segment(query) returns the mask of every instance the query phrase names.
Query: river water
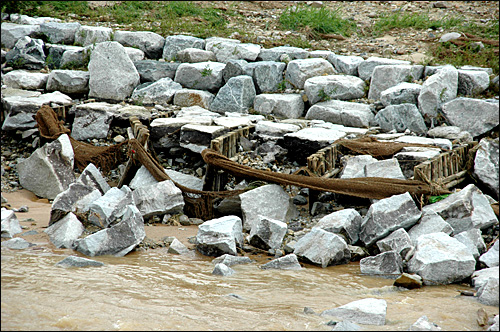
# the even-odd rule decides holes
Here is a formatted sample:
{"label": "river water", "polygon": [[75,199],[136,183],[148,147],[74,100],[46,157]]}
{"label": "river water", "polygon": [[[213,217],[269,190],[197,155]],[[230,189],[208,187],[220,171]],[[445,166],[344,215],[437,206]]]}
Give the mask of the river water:
{"label": "river water", "polygon": [[103,267],[63,268],[54,265],[70,254],[79,254],[70,250],[54,250],[32,247],[21,251],[2,248],[1,263],[1,330],[321,330],[331,330],[332,326],[325,325],[331,318],[304,313],[304,307],[310,307],[317,313],[352,301],[372,297],[387,300],[386,324],[382,326],[361,325],[363,330],[405,330],[421,316],[425,315],[444,330],[483,330],[476,322],[477,310],[484,307],[489,315],[498,314],[498,308],[479,304],[474,298],[460,295],[459,291],[472,289],[464,285],[428,286],[417,290],[393,291],[391,279],[361,275],[358,263],[323,268],[305,264],[301,271],[261,270],[258,266],[268,261],[269,257],[254,256],[256,263],[232,266],[236,273],[228,277],[212,275],[213,267],[212,258],[193,252],[189,255],[181,256],[168,253],[165,248],[130,253],[124,257],[101,256],[94,259],[106,263]]}
{"label": "river water", "polygon": [[309,307],[317,313],[364,298],[378,298],[387,300],[386,324],[382,326],[360,325],[363,330],[407,330],[420,316],[425,315],[444,330],[469,331],[486,330],[476,323],[477,309],[484,308],[489,316],[499,314],[499,308],[480,304],[474,297],[460,296],[460,290],[473,290],[466,285],[427,286],[419,289],[394,292],[392,279],[361,275],[358,262],[324,268],[306,264],[299,271],[263,270],[258,267],[272,259],[267,254],[250,256],[256,263],[231,266],[237,273],[227,277],[213,275],[213,258],[199,254],[187,239],[197,233],[197,226],[182,227],[161,225],[148,225],[144,228],[149,239],[158,240],[165,236],[175,236],[191,250],[188,255],[173,255],[163,248],[132,252],[123,257],[99,256],[92,259],[105,263],[103,267],[63,268],[54,265],[69,255],[86,256],[69,249],[56,249],[42,230],[48,225],[51,205],[46,199],[40,199],[26,189],[11,193],[2,193],[13,207],[29,205],[29,213],[16,213],[24,232],[36,230],[38,234],[21,236],[36,245],[23,250],[1,249],[1,330],[306,330],[327,331],[333,328],[325,324],[334,318],[304,313],[304,307]]}

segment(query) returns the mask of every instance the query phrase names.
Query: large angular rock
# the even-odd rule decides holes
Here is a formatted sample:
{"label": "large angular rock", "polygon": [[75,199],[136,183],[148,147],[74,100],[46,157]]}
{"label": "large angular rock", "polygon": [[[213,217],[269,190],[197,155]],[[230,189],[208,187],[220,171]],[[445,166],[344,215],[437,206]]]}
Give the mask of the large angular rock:
{"label": "large angular rock", "polygon": [[[186,187],[197,190],[202,190],[203,186],[203,180],[194,176],[187,174],[182,173],[171,169],[164,169],[165,173],[169,176],[172,181]],[[129,187],[134,190],[141,187],[152,185],[158,183],[158,182],[143,165],[138,169],[133,179],[130,182]]]}
{"label": "large angular rock", "polygon": [[63,268],[76,267],[87,267],[91,266],[96,267],[104,266],[104,263],[97,261],[81,257],[75,256],[69,256],[55,264],[57,265],[55,266],[65,267]]}
{"label": "large angular rock", "polygon": [[184,207],[184,201],[181,190],[175,186],[171,180],[165,180],[155,184],[140,187],[133,191],[133,199],[143,218],[148,218],[152,216],[169,213],[174,214],[182,212]]}
{"label": "large angular rock", "polygon": [[104,42],[112,41],[112,36],[113,30],[108,27],[88,26],[80,26],[75,35],[75,45],[85,46],[97,44]]}
{"label": "large angular rock", "polygon": [[32,70],[39,70],[45,67],[45,63],[46,57],[44,49],[44,43],[41,39],[37,39],[26,36],[18,40],[15,45],[13,49],[6,54],[5,58],[6,64],[15,68],[24,68]]}
{"label": "large angular rock", "polygon": [[418,99],[418,106],[419,110],[426,120],[435,118],[442,106],[442,104],[454,99],[457,97],[458,85],[458,72],[456,68],[451,65],[446,65],[436,73],[425,80],[422,86]]}
{"label": "large angular rock", "polygon": [[415,323],[410,326],[409,331],[441,331],[441,328],[436,324],[432,322],[429,322],[428,318],[424,315],[419,318]]}
{"label": "large angular rock", "polygon": [[360,177],[364,177],[364,166],[378,161],[378,160],[370,155],[355,155],[353,156],[345,156],[347,160],[343,164],[343,168],[341,172],[340,177],[342,179]]}
{"label": "large angular rock", "polygon": [[267,49],[261,49],[259,54],[257,60],[262,61],[280,61],[282,55],[287,54],[291,60],[296,59],[306,59],[310,53],[308,51],[300,48],[287,46],[280,46]]}
{"label": "large angular rock", "polygon": [[450,195],[444,199],[432,204],[427,205],[422,208],[422,213],[432,210],[441,216],[452,227],[455,234],[474,228],[483,230],[497,223],[498,221],[488,200],[474,184],[470,184],[461,190]]}
{"label": "large angular rock", "polygon": [[75,241],[74,244],[74,250],[78,251],[88,256],[113,255],[119,257],[124,256],[132,250],[145,238],[146,234],[144,228],[144,221],[138,209],[133,205],[127,205],[121,221],[112,227],[101,230],[86,237]]}
{"label": "large angular rock", "polygon": [[459,241],[442,232],[439,232],[420,236],[417,241],[415,253],[408,263],[408,272],[417,274],[421,276],[425,285],[430,285],[449,284],[462,281],[462,280],[471,276],[475,269],[476,261],[465,245]]}
{"label": "large angular rock", "polygon": [[158,81],[159,79],[167,77],[174,79],[176,71],[180,64],[180,63],[165,62],[154,60],[141,60],[133,62],[140,76],[140,81],[141,83]]}
{"label": "large angular rock", "polygon": [[236,76],[245,75],[247,74],[244,68],[248,63],[246,60],[240,59],[234,59],[232,60],[228,60],[224,69],[222,73],[223,77],[223,81],[226,82],[231,78]]}
{"label": "large angular rock", "polygon": [[127,54],[132,62],[136,62],[139,61],[144,60],[145,56],[144,52],[141,50],[136,48],[130,47],[124,47],[125,50]]}
{"label": "large angular rock", "polygon": [[397,132],[405,132],[407,129],[418,134],[424,134],[427,132],[427,128],[424,119],[416,106],[412,104],[400,104],[398,105],[390,105],[379,111],[375,117],[375,121],[386,132],[394,130]]}
{"label": "large angular rock", "polygon": [[403,82],[380,92],[380,101],[384,106],[393,105],[404,104],[408,103],[411,104],[418,105],[418,97],[421,91],[422,86],[420,84],[414,83]]}
{"label": "large angular rock", "polygon": [[9,240],[3,241],[1,242],[1,246],[16,250],[22,250],[32,246],[35,246],[35,244],[31,243],[20,237],[16,237]]}
{"label": "large angular rock", "polygon": [[421,213],[410,195],[407,191],[406,193],[382,199],[371,205],[361,224],[360,240],[366,245],[369,246],[373,244],[378,240],[385,237],[391,232],[400,228],[408,228],[412,226],[419,220]]}
{"label": "large angular rock", "polygon": [[[243,229],[246,231],[250,231],[260,220],[261,216],[285,222],[289,221],[297,212],[297,211],[289,196],[280,185],[274,184],[267,184],[239,195],[241,202],[241,207],[243,219]],[[272,200],[273,204],[269,204]]]}
{"label": "large angular rock", "polygon": [[338,139],[346,136],[346,132],[339,130],[323,128],[305,128],[295,132],[286,134],[285,133],[282,145],[284,148],[290,151],[294,151],[294,154],[290,156],[290,159],[302,162],[305,162],[307,157],[318,150],[331,144]]}
{"label": "large angular rock", "polygon": [[395,251],[387,251],[379,254],[375,256],[365,257],[360,260],[360,269],[361,273],[371,275],[397,276],[401,274],[403,267],[401,255]]}
{"label": "large angular rock", "polygon": [[82,107],[77,106],[77,109],[73,123],[71,136],[75,139],[81,141],[88,139],[92,139],[107,138],[110,127],[113,117],[111,113],[102,110],[98,105],[94,109],[91,104],[90,106]]}
{"label": "large angular rock", "polygon": [[479,302],[485,305],[494,306],[499,307],[499,289],[500,291],[499,282],[499,278],[489,278],[486,282],[478,291],[476,296],[477,296]]}
{"label": "large angular rock", "polygon": [[177,52],[177,61],[184,63],[191,63],[211,61],[218,61],[214,53],[215,52],[194,48],[187,48]]}
{"label": "large angular rock", "polygon": [[53,224],[65,217],[69,213],[84,215],[89,209],[91,204],[103,195],[95,188],[78,182],[74,182],[64,191],[58,194],[54,199],[51,206],[49,225]]}
{"label": "large angular rock", "polygon": [[365,82],[361,79],[359,77],[347,75],[327,75],[325,76],[318,76],[307,79],[304,84],[304,91],[310,103],[313,104],[330,99],[347,100],[362,98],[365,94]]}
{"label": "large angular rock", "polygon": [[302,269],[297,257],[295,254],[291,253],[282,257],[280,257],[260,266],[260,268],[265,270],[268,269],[292,270],[298,270]]}
{"label": "large angular rock", "polygon": [[12,49],[15,45],[17,41],[23,37],[28,36],[33,36],[40,31],[40,26],[38,25],[22,24],[18,24],[6,22],[1,22],[1,37],[2,43],[5,48]]}
{"label": "large angular rock", "polygon": [[16,216],[14,210],[9,210],[3,207],[1,209],[1,238],[12,238],[13,236],[22,232],[22,229]]}
{"label": "large angular rock", "polygon": [[257,123],[255,127],[255,134],[262,138],[275,137],[281,137],[286,134],[296,132],[300,130],[299,126],[292,124],[284,123],[262,120]]}
{"label": "large angular rock", "polygon": [[473,255],[476,260],[481,256],[479,255],[486,251],[486,245],[482,237],[482,232],[478,229],[470,229],[470,230],[462,232],[453,236],[454,238],[458,240],[466,246]]}
{"label": "large angular rock", "polygon": [[470,133],[466,131],[462,131],[460,127],[443,124],[443,125],[427,130],[427,136],[433,138],[437,137],[440,138],[445,138],[451,140],[456,140],[462,143],[468,143],[473,141],[473,137]]}
{"label": "large angular rock", "polygon": [[379,66],[375,67],[372,73],[368,98],[376,100],[380,99],[381,92],[398,84],[405,82],[411,82],[419,79],[422,77],[424,66],[420,65],[386,65],[384,66]]}
{"label": "large angular rock", "polygon": [[30,72],[23,70],[14,70],[2,75],[2,80],[5,85],[12,88],[30,90],[45,89],[49,75],[44,73],[36,73]]}
{"label": "large angular rock", "polygon": [[452,143],[449,139],[433,138],[415,136],[403,135],[405,136],[401,136],[394,139],[395,142],[408,143],[426,144],[435,146],[440,148],[444,150],[451,150],[452,148]]}
{"label": "large angular rock", "polygon": [[74,213],[70,212],[60,220],[48,227],[48,228],[43,231],[48,234],[51,242],[58,248],[66,248],[71,249],[75,240],[79,238],[85,229],[82,223],[78,219]]}
{"label": "large angular rock", "polygon": [[430,160],[440,155],[442,151],[438,148],[416,147],[404,147],[400,152],[396,153],[393,157],[399,161],[402,167],[401,168],[405,177],[409,179],[410,178],[414,177],[414,167],[418,165],[423,162]]}
{"label": "large angular rock", "polygon": [[50,43],[59,44],[65,44],[72,45],[75,41],[75,35],[79,28],[80,28],[81,24],[77,22],[64,23],[54,22],[48,22],[40,24],[40,33],[46,36]]}
{"label": "large angular rock", "polygon": [[231,60],[235,60],[242,59],[248,61],[255,61],[260,52],[261,46],[256,44],[248,43],[238,43],[223,41],[217,43],[213,43],[211,50],[215,55],[217,61],[222,63],[226,63]]}
{"label": "large angular rock", "polygon": [[28,158],[18,163],[17,168],[19,176],[19,181],[22,187],[35,193],[37,196],[46,198],[53,199],[61,192],[68,189],[69,185],[75,181],[75,176],[73,171],[74,161],[74,157],[73,148],[67,134],[62,134],[58,139],[39,148]]}
{"label": "large angular rock", "polygon": [[114,40],[126,47],[136,47],[143,51],[149,59],[160,59],[162,55],[165,42],[165,38],[160,35],[150,31],[115,31],[113,35]]}
{"label": "large angular rock", "polygon": [[498,240],[496,240],[493,246],[491,246],[489,250],[485,253],[480,256],[479,261],[486,265],[486,266],[491,267],[499,266],[499,249],[500,245]]}
{"label": "large angular rock", "polygon": [[47,56],[47,60],[49,68],[55,69],[59,68],[64,69],[79,67],[87,67],[90,59],[90,55],[94,47],[93,45],[85,47],[73,46],[66,46],[61,55],[60,54],[58,60],[58,53],[61,51],[56,51],[57,48],[53,46],[49,49],[49,55]]}
{"label": "large angular rock", "polygon": [[2,130],[15,130],[19,129],[23,130],[35,128],[36,124],[34,116],[43,105],[72,105],[72,99],[68,96],[58,91],[50,93],[42,94],[37,91],[30,91],[8,88],[2,90],[2,104],[3,110],[6,115],[5,119],[2,125]]}
{"label": "large angular rock", "polygon": [[185,88],[203,90],[207,90],[210,92],[215,92],[219,90],[223,84],[222,79],[222,71],[226,65],[219,62],[200,62],[198,63],[182,63],[177,69],[175,76],[174,81],[181,84]]}
{"label": "large angular rock", "polygon": [[175,254],[179,254],[180,255],[189,253],[189,249],[181,242],[176,238],[174,238],[169,247],[167,251],[169,253]]}
{"label": "large angular rock", "polygon": [[140,77],[133,63],[128,56],[123,46],[117,42],[103,42],[96,45],[90,57],[90,61],[88,67],[90,75],[89,84],[89,97],[92,97],[119,102],[130,96],[135,88],[140,83]]}
{"label": "large angular rock", "polygon": [[173,99],[173,104],[179,106],[183,107],[198,106],[207,109],[209,109],[212,102],[215,97],[212,93],[205,91],[201,90],[187,89],[176,90]]}
{"label": "large angular rock", "polygon": [[131,96],[131,99],[136,102],[149,106],[158,104],[163,105],[169,104],[172,100],[176,92],[182,89],[181,84],[174,82],[170,77],[166,77],[152,83],[147,83],[140,85],[136,88],[134,90]]}
{"label": "large angular rock", "polygon": [[486,71],[476,70],[470,70],[458,69],[458,94],[466,96],[476,96],[482,93],[488,88],[490,84],[490,80],[489,75]]}
{"label": "large angular rock", "polygon": [[474,138],[489,131],[499,125],[499,105],[498,101],[494,102],[489,102],[484,100],[471,98],[459,97],[447,102],[442,105],[442,111],[448,121],[451,125],[460,127],[461,129],[469,132]]}
{"label": "large angular rock", "polygon": [[305,81],[311,77],[336,74],[337,72],[333,67],[331,63],[324,59],[318,58],[311,58],[307,59],[301,59],[293,60],[288,63],[285,75],[285,79],[288,85],[293,88],[298,89],[303,89]]}
{"label": "large angular rock", "polygon": [[176,60],[177,53],[182,50],[188,48],[192,48],[205,49],[205,40],[196,37],[184,35],[175,35],[166,37],[163,49],[162,58],[168,61]]}
{"label": "large angular rock", "polygon": [[471,285],[477,290],[481,288],[490,278],[499,278],[499,267],[497,266],[493,266],[495,267],[486,268],[479,270],[477,270],[472,274],[471,279]]}
{"label": "large angular rock", "polygon": [[210,110],[219,113],[223,114],[227,112],[248,113],[248,111],[253,105],[256,94],[252,78],[246,75],[240,75],[242,76],[231,77],[228,81],[219,91],[210,105]]}
{"label": "large angular rock", "polygon": [[244,256],[236,256],[228,254],[224,254],[212,260],[212,263],[216,264],[221,263],[229,267],[235,265],[242,264],[246,264],[255,262],[255,261],[248,257]]}
{"label": "large angular rock", "polygon": [[338,235],[313,226],[313,229],[297,241],[293,253],[299,257],[299,258],[311,263],[319,265],[324,268],[330,265],[334,265],[345,264],[349,262],[351,257],[351,253],[344,239]]}
{"label": "large angular rock", "polygon": [[332,53],[326,57],[328,61],[333,64],[334,68],[339,72],[347,75],[358,76],[358,66],[365,60],[359,56],[353,56],[339,55]]}
{"label": "large angular rock", "polygon": [[90,186],[98,190],[102,195],[106,193],[111,187],[110,186],[97,168],[93,163],[89,163],[81,173],[75,183],[80,183],[84,185]]}
{"label": "large angular rock", "polygon": [[323,311],[320,315],[323,316],[334,316],[356,323],[368,325],[385,325],[387,306],[387,300],[371,298],[365,298],[365,299],[354,301],[342,306],[336,308]]}
{"label": "large angular rock", "polygon": [[118,219],[125,213],[125,210],[128,205],[134,204],[134,201],[131,189],[124,185],[121,189],[114,187],[109,190],[103,195],[91,203],[88,208],[88,221],[100,227],[105,228]]}
{"label": "large angular rock", "polygon": [[188,149],[196,153],[201,153],[205,149],[210,147],[211,141],[215,138],[220,136],[224,134],[228,131],[226,127],[222,126],[203,125],[191,124],[187,124],[183,126],[182,125],[179,142],[181,147]]}
{"label": "large angular rock", "polygon": [[89,72],[84,71],[72,70],[54,70],[49,74],[46,86],[47,91],[59,91],[66,94],[87,94],[89,91],[89,82],[90,76]]}
{"label": "large angular rock", "polygon": [[253,246],[262,249],[266,250],[271,249],[278,249],[281,247],[283,239],[287,231],[287,224],[279,220],[277,220],[263,216],[261,216],[253,226],[250,233],[249,243]]}
{"label": "large angular rock", "polygon": [[253,106],[254,110],[260,113],[260,114],[273,115],[279,118],[290,119],[295,119],[301,117],[304,111],[304,103],[300,94],[260,94],[255,97]]}
{"label": "large angular rock", "polygon": [[376,67],[384,65],[411,65],[410,61],[383,58],[379,57],[370,57],[359,64],[358,69],[358,75],[362,80],[366,81],[371,79],[372,74]]}
{"label": "large angular rock", "polygon": [[420,219],[417,224],[416,224],[408,230],[408,234],[414,246],[415,245],[419,237],[423,235],[433,233],[442,232],[448,235],[453,235],[453,229],[440,215],[435,212],[431,210],[423,210],[422,215]]}
{"label": "large angular rock", "polygon": [[196,249],[201,253],[208,256],[219,256],[224,254],[237,255],[236,247],[243,245],[243,239],[242,220],[236,216],[225,216],[223,217],[209,220],[198,226],[199,230],[196,236]]}
{"label": "large angular rock", "polygon": [[480,140],[478,149],[474,159],[474,168],[473,173],[479,180],[482,183],[493,193],[498,201],[500,198],[498,182],[499,183],[499,137],[492,139],[484,138]]}
{"label": "large angular rock", "polygon": [[347,243],[353,245],[358,241],[359,237],[360,226],[362,221],[362,217],[357,210],[350,208],[337,211],[329,214],[321,218],[318,222],[315,227],[337,234],[342,235]]}
{"label": "large angular rock", "polygon": [[180,146],[179,141],[180,134],[176,134],[176,132],[180,131],[181,127],[187,124],[196,124],[210,126],[214,120],[208,116],[185,116],[187,117],[165,118],[158,118],[153,120],[150,125],[151,129],[151,138],[150,140],[155,148],[161,148],[166,149]]}
{"label": "large angular rock", "polygon": [[258,94],[270,92],[277,92],[281,83],[283,82],[283,72],[287,64],[273,61],[260,61],[246,64],[243,68],[245,75],[251,76],[254,82],[255,86],[256,93]]}
{"label": "large angular rock", "polygon": [[388,236],[376,242],[378,249],[382,252],[394,251],[400,255],[403,260],[406,257],[407,253],[413,249],[413,244],[407,232],[403,228],[399,228]]}
{"label": "large angular rock", "polygon": [[374,162],[365,165],[362,170],[353,177],[378,177],[399,179],[403,180],[406,179],[403,173],[398,160],[395,157],[390,159],[378,160]]}
{"label": "large angular rock", "polygon": [[212,274],[216,275],[225,276],[229,276],[234,274],[236,272],[231,268],[222,263],[217,263],[219,264],[216,264],[212,273]]}
{"label": "large angular rock", "polygon": [[370,127],[373,123],[374,125],[375,117],[369,105],[360,103],[337,100],[328,100],[330,101],[319,102],[310,107],[306,114],[305,119],[310,120],[321,120],[337,124],[341,124],[345,126],[356,127]]}

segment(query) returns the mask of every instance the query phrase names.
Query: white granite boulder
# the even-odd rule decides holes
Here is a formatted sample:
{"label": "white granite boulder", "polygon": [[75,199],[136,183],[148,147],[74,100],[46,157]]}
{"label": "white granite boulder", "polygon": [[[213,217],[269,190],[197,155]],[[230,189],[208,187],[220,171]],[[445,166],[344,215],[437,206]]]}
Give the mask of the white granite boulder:
{"label": "white granite boulder", "polygon": [[261,114],[273,115],[279,118],[290,119],[295,119],[301,117],[304,111],[304,103],[300,94],[263,94],[255,95],[253,109]]}
{"label": "white granite boulder", "polygon": [[330,265],[337,265],[349,263],[351,257],[351,253],[346,243],[342,237],[336,234],[329,232],[317,227],[312,227],[314,228],[296,242],[293,253],[300,259],[313,264],[320,265],[323,269]]}
{"label": "white granite boulder", "polygon": [[369,105],[367,104],[346,101],[336,100],[328,100],[330,101],[319,102],[310,107],[306,114],[305,119],[310,120],[322,120],[324,121],[351,127],[370,127],[373,123],[374,125],[375,117]]}
{"label": "white granite boulder", "polygon": [[253,81],[251,77],[246,75],[240,75],[242,76],[231,77],[228,81],[219,91],[210,105],[210,110],[219,113],[223,114],[227,112],[248,113],[248,111],[253,105],[256,94]]}
{"label": "white granite boulder", "polygon": [[203,90],[207,90],[212,93],[217,91],[223,86],[222,75],[222,71],[226,65],[219,62],[200,62],[198,63],[183,63],[178,67],[174,77],[174,81],[181,84],[185,88]]}
{"label": "white granite boulder", "polygon": [[278,249],[281,247],[283,239],[287,231],[287,224],[279,220],[277,220],[263,216],[261,216],[253,226],[250,233],[249,243],[255,247],[265,250],[272,249]]}
{"label": "white granite boulder", "polygon": [[61,219],[44,230],[44,232],[48,234],[51,242],[58,248],[65,248],[72,249],[74,241],[78,239],[84,231],[85,229],[83,225],[74,214],[71,212],[65,216]]}
{"label": "white granite boulder", "polygon": [[150,31],[115,31],[113,35],[113,40],[118,42],[125,47],[134,47],[138,48],[144,52],[146,56],[150,59],[160,59],[162,55],[165,42],[165,38],[158,34]]}
{"label": "white granite boulder", "polygon": [[451,125],[460,127],[461,129],[469,132],[474,137],[484,134],[499,125],[500,118],[499,105],[498,101],[490,102],[486,100],[471,98],[459,97],[442,104],[442,112]]}
{"label": "white granite boulder", "polygon": [[335,316],[355,323],[369,325],[385,325],[386,320],[387,304],[386,300],[382,299],[368,298],[354,301],[342,306],[336,308],[323,311],[319,316]]}
{"label": "white granite boulder", "polygon": [[50,199],[54,199],[59,193],[67,189],[76,179],[73,171],[74,161],[74,154],[72,145],[67,134],[62,134],[58,139],[39,148],[33,152],[31,156],[18,163],[17,168],[19,176],[19,181],[22,187],[33,192],[38,196]]}
{"label": "white granite boulder", "polygon": [[310,58],[306,59],[301,59],[293,60],[289,62],[286,68],[285,77],[286,83],[291,87],[297,89],[303,89],[305,81],[309,78],[317,76],[330,75],[336,74],[337,72],[333,67],[331,63],[324,59],[318,58]]}
{"label": "white granite boulder", "polygon": [[182,89],[182,85],[174,81],[170,77],[166,77],[152,83],[147,83],[137,86],[132,93],[131,98],[133,101],[138,102],[144,105],[157,105],[155,104],[165,105],[169,104],[173,99],[176,92]]}
{"label": "white granite boulder", "polygon": [[421,276],[425,285],[430,285],[449,284],[459,282],[471,276],[475,269],[476,261],[465,245],[459,241],[442,232],[439,232],[420,236],[417,240],[415,253],[408,263],[408,272],[417,274]]}
{"label": "white granite boulder", "polygon": [[208,220],[198,226],[198,232],[196,236],[196,249],[201,253],[208,256],[219,256],[224,254],[228,254],[236,256],[237,252],[236,247],[243,246],[243,237],[242,220],[236,216],[230,215],[219,218]]}
{"label": "white granite boulder", "polygon": [[410,194],[407,191],[406,193],[389,197],[378,201],[372,204],[362,222],[361,226],[360,239],[365,245],[369,246],[373,244],[378,240],[383,238],[391,232],[401,228],[408,228],[414,225],[420,219],[421,213]]}
{"label": "white granite boulder", "polygon": [[418,134],[424,134],[428,131],[424,120],[416,105],[406,103],[405,104],[391,105],[384,108],[377,113],[374,120],[384,131],[388,132],[394,130],[397,132],[405,132],[407,129]]}
{"label": "white granite boulder", "polygon": [[89,84],[89,97],[92,97],[119,102],[130,96],[140,81],[140,77],[133,63],[128,56],[123,46],[117,42],[103,42],[96,45],[90,57],[90,61],[88,67],[90,75]]}
{"label": "white granite boulder", "polygon": [[422,208],[422,213],[432,210],[438,214],[452,227],[455,234],[474,228],[482,230],[491,226],[498,222],[495,214],[488,200],[478,188],[473,184],[469,184],[464,188],[435,203],[427,205]]}
{"label": "white granite boulder", "polygon": [[307,79],[304,84],[304,91],[310,103],[313,104],[330,99],[347,100],[362,98],[365,94],[365,82],[361,79],[359,77],[347,75],[327,75],[325,76],[318,76]]}

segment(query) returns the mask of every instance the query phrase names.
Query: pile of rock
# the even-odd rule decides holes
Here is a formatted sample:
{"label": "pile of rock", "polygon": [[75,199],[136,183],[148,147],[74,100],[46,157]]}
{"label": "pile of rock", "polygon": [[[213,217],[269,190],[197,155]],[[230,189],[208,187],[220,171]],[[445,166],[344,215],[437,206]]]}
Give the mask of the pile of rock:
{"label": "pile of rock", "polygon": [[[256,130],[250,137],[241,139],[240,151],[251,152],[250,156],[261,156],[267,165],[284,158],[303,166],[307,156],[339,139],[371,135],[382,141],[430,144],[436,148],[406,148],[389,160],[378,160],[369,156],[346,156],[340,178],[367,177],[413,178],[412,168],[401,165],[425,161],[464,143],[479,140],[479,148],[474,159],[473,176],[476,181],[436,203],[419,207],[408,193],[375,201],[366,209],[347,208],[337,211],[316,209],[318,216],[304,228],[291,230],[299,218],[297,206],[303,204],[307,191],[293,198],[279,185],[267,184],[218,203],[217,210],[222,216],[202,223],[194,242],[198,251],[209,256],[236,255],[249,247],[266,250],[277,258],[261,268],[301,269],[300,261],[325,267],[360,259],[360,269],[365,274],[395,277],[408,275],[419,285],[449,284],[471,279],[479,300],[486,305],[498,305],[498,241],[487,250],[483,237],[499,226],[491,205],[499,199],[498,180],[499,138],[490,138],[499,125],[499,100],[480,98],[482,93],[498,87],[498,76],[491,79],[491,68],[440,66],[425,66],[392,59],[339,55],[329,51],[313,51],[287,46],[268,49],[234,39],[214,37],[205,39],[182,35],[164,37],[151,32],[114,31],[109,28],[85,26],[75,23],[33,21],[27,24],[2,23],[2,55],[2,105],[5,116],[1,129],[12,132],[23,131],[27,137],[36,134],[34,115],[42,105],[72,105],[67,119],[71,119],[72,137],[81,140],[109,138],[112,125],[135,115],[149,124],[152,147],[173,159],[183,150],[198,154],[210,145],[211,140],[237,128],[253,124]],[[182,213],[184,204],[181,192],[171,181],[158,182],[143,168],[129,186],[112,189],[92,163],[77,178],[73,170],[73,150],[66,134],[54,141],[39,148],[30,157],[17,162],[20,185],[40,196],[52,199],[51,226],[46,230],[55,246],[72,248],[89,256],[108,254],[125,255],[145,239],[144,220]],[[203,187],[203,165],[197,163],[198,177],[169,170],[169,176],[177,182],[195,189]],[[2,236],[12,237],[19,232],[11,212],[2,209]],[[234,272],[224,258],[216,262],[214,273],[228,275]],[[188,251],[180,242],[172,240],[170,247],[174,254]],[[384,324],[378,312],[359,323]],[[59,69],[70,64],[88,67],[88,71]],[[359,309],[341,308],[331,309],[340,316]]]}

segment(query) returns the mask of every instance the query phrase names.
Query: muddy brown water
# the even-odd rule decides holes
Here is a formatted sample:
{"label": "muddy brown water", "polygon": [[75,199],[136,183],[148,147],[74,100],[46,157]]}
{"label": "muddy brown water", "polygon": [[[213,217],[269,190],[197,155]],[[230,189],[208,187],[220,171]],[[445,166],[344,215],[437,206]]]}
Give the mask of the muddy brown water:
{"label": "muddy brown water", "polygon": [[[489,316],[499,314],[499,308],[481,305],[475,298],[460,295],[460,290],[473,290],[466,285],[458,284],[440,286],[429,286],[414,290],[392,291],[392,279],[361,275],[358,262],[324,268],[304,264],[300,271],[263,270],[258,267],[272,258],[264,254],[251,256],[257,263],[232,266],[236,273],[230,277],[212,276],[213,267],[212,258],[199,254],[193,249],[189,255],[181,256],[168,253],[166,248],[132,252],[124,257],[100,256],[92,258],[106,264],[102,267],[74,268],[62,268],[54,265],[69,255],[85,256],[72,250],[55,248],[43,232],[49,221],[50,203],[45,199],[39,199],[28,191],[23,190],[11,193],[2,193],[13,207],[30,206],[29,213],[15,213],[26,231],[34,229],[40,233],[23,237],[36,245],[24,250],[1,249],[1,330],[321,330],[332,330],[326,323],[335,318],[304,313],[304,307],[309,307],[317,313],[364,298],[379,298],[387,301],[387,313],[385,326],[361,325],[362,330],[405,330],[421,316],[425,315],[444,330],[469,331],[486,330],[476,323],[477,310],[484,307]],[[195,247],[186,240],[197,233],[197,227],[158,226],[145,226],[148,238],[158,239],[164,236],[175,236],[190,248]]]}

